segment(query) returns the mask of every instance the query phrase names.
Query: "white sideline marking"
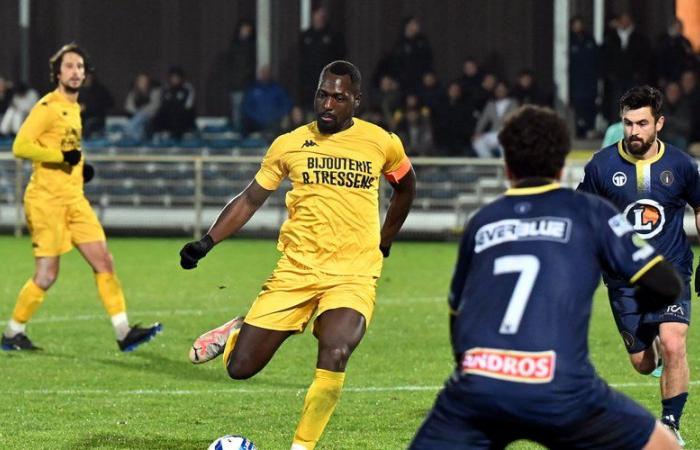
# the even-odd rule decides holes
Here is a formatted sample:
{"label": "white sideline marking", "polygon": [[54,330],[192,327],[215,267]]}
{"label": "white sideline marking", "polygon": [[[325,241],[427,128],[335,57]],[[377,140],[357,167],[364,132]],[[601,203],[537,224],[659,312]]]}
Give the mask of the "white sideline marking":
{"label": "white sideline marking", "polygon": [[[176,389],[172,390],[164,389],[115,390],[99,389],[36,389],[22,390],[0,391],[4,395],[64,395],[68,396],[75,395],[126,395],[177,396],[198,395],[245,394],[278,393],[282,392],[295,393],[305,392],[307,387],[302,388],[233,388],[211,389]],[[437,391],[443,387],[441,385],[431,386],[407,385],[403,386],[387,386],[349,387],[343,389],[343,393],[352,392],[358,393],[377,392],[393,392],[406,391],[410,392],[427,391]],[[626,383],[609,383],[612,388],[632,387],[658,387],[658,383],[650,382],[630,382]],[[690,385],[700,385],[700,380],[692,380]]]}
{"label": "white sideline marking", "polygon": [[[166,316],[177,316],[188,315],[203,316],[212,313],[224,313],[235,314],[235,308],[212,308],[210,309],[194,309],[152,310],[126,311],[130,317],[153,316],[157,320],[162,320],[161,317]],[[31,320],[31,323],[55,323],[85,321],[108,321],[107,314],[87,314],[85,315],[57,316],[39,317]],[[432,303],[443,302],[447,304],[446,298],[440,297],[413,297],[405,298],[389,297],[391,298],[379,299],[377,303],[380,305],[384,304],[389,305],[402,305],[414,303]],[[8,322],[2,319],[0,326],[5,326]]]}

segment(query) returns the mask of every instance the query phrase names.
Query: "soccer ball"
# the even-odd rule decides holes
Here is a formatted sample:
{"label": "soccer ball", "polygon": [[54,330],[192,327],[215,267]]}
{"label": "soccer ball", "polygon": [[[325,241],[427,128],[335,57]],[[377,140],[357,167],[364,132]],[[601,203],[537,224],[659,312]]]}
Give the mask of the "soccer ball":
{"label": "soccer ball", "polygon": [[208,448],[208,450],[257,450],[257,447],[248,439],[242,436],[236,435],[227,435],[217,439],[213,442],[212,442]]}

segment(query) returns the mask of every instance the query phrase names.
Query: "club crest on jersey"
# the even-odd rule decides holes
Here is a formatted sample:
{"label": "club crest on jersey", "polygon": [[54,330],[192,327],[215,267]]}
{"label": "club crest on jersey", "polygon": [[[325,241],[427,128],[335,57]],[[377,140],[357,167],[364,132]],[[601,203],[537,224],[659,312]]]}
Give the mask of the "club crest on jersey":
{"label": "club crest on jersey", "polygon": [[618,187],[621,187],[625,185],[627,181],[627,177],[625,173],[618,171],[613,174],[612,179],[613,184]]}
{"label": "club crest on jersey", "polygon": [[626,207],[623,213],[627,220],[631,223],[634,230],[639,236],[645,239],[651,238],[659,234],[662,230],[665,223],[665,215],[664,208],[656,201],[649,199],[640,199]]}
{"label": "club crest on jersey", "polygon": [[530,352],[488,348],[473,348],[466,351],[463,355],[461,363],[461,370],[463,374],[470,374],[514,382],[527,383],[548,383],[553,379],[555,368],[556,355],[555,351]]}
{"label": "club crest on jersey", "polygon": [[515,241],[528,241],[537,240],[552,241],[564,243],[569,241],[571,229],[571,222],[569,218],[553,217],[539,217],[535,218],[513,219],[506,219],[486,224],[480,227],[475,235],[475,253],[478,253],[489,248],[503,243]]}
{"label": "club crest on jersey", "polygon": [[660,173],[660,181],[661,181],[663,185],[669,186],[673,183],[674,179],[673,175],[671,171],[666,170]]}

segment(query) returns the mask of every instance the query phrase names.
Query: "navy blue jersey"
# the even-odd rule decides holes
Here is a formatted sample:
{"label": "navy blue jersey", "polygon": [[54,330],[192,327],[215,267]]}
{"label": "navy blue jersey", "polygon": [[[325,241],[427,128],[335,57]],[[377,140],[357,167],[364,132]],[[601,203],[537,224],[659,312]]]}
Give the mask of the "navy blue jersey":
{"label": "navy blue jersey", "polygon": [[581,403],[591,401],[596,393],[602,394],[603,383],[597,377],[588,357],[588,331],[593,295],[599,283],[602,269],[622,274],[632,283],[663,258],[645,241],[636,238],[631,226],[610,203],[598,197],[549,184],[540,187],[511,189],[501,198],[481,209],[470,221],[461,242],[458,260],[450,290],[449,303],[455,318],[452,341],[455,353],[461,359],[457,369],[459,389],[470,394],[494,394],[534,399],[533,410],[544,407],[550,412],[578,410]]}
{"label": "navy blue jersey", "polygon": [[[649,160],[639,160],[629,155],[623,148],[622,141],[598,151],[585,168],[584,178],[578,187],[579,190],[599,195],[609,200],[622,211],[638,235],[649,242],[686,277],[691,276],[693,257],[689,243],[683,229],[684,210],[687,203],[694,208],[700,206],[700,179],[697,162],[681,150],[659,141],[659,154]],[[613,274],[605,274],[611,278],[618,278]]]}

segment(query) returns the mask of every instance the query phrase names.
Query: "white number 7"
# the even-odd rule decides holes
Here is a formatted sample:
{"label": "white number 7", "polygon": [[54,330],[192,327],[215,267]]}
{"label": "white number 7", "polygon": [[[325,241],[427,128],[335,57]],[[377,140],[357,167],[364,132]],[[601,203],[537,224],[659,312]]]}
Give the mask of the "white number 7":
{"label": "white number 7", "polygon": [[504,317],[499,330],[500,334],[516,334],[518,329],[537,276],[540,268],[540,263],[537,257],[530,255],[514,255],[496,258],[494,262],[494,275],[510,273],[520,273],[511,297]]}

